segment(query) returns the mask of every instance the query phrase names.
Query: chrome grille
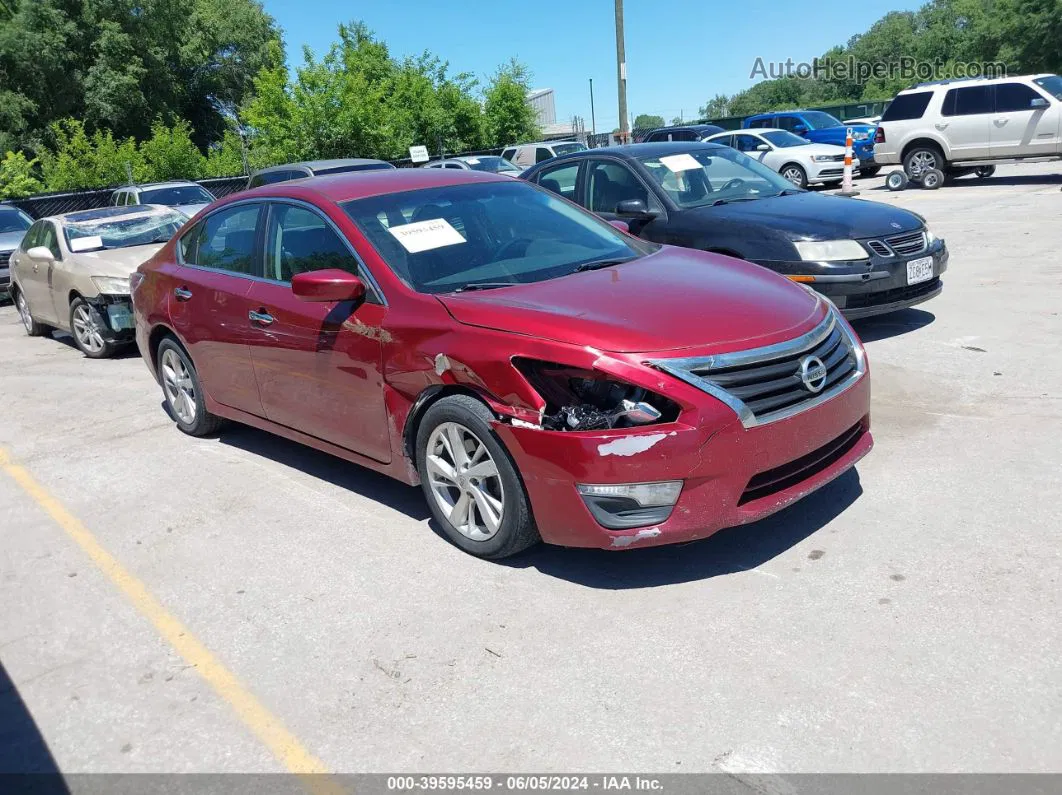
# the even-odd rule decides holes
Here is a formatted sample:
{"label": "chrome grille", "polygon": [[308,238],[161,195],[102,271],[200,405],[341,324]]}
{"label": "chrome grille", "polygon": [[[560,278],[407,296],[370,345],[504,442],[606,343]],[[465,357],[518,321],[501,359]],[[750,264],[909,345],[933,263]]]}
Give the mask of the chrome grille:
{"label": "chrome grille", "polygon": [[[830,314],[814,330],[794,340],[766,347],[715,356],[651,360],[650,364],[720,399],[737,413],[746,428],[781,420],[821,404],[852,386],[865,372],[865,358],[861,347],[831,306]],[[802,378],[802,368],[811,357],[817,358],[825,368],[825,379],[815,392]]]}
{"label": "chrome grille", "polygon": [[878,256],[888,257],[892,256],[891,250],[882,241],[872,240],[867,243],[867,245],[873,253],[880,255]]}
{"label": "chrome grille", "polygon": [[906,233],[885,238],[885,241],[896,254],[902,256],[907,256],[919,253],[925,250],[927,245],[924,231],[918,231],[916,232]]}

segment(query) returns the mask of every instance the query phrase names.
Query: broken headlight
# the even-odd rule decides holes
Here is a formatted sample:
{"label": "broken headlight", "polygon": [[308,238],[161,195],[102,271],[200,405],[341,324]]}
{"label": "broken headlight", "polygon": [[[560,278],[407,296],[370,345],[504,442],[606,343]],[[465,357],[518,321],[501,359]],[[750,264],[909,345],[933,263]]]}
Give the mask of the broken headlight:
{"label": "broken headlight", "polygon": [[637,426],[677,420],[679,406],[667,398],[644,388],[629,384],[601,372],[533,359],[515,358],[513,363],[546,402],[543,427],[553,430],[588,431]]}

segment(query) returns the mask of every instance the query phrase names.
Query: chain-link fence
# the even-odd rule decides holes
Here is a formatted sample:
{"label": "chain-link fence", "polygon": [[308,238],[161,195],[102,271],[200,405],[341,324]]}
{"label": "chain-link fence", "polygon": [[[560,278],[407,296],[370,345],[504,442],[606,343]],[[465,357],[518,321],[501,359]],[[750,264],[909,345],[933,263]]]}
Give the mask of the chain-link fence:
{"label": "chain-link fence", "polygon": [[[3,203],[15,205],[26,212],[34,219],[83,210],[95,209],[107,206],[114,191],[124,186],[119,185],[101,189],[40,194]],[[244,189],[248,179],[246,175],[199,180],[198,183],[219,198]]]}

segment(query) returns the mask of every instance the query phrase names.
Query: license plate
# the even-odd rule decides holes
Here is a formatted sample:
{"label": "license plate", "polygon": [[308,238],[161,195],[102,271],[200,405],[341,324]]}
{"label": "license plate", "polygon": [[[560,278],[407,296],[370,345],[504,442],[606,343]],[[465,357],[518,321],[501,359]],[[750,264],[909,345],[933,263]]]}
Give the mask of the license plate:
{"label": "license plate", "polygon": [[909,261],[906,266],[907,268],[907,284],[912,285],[930,280],[933,276],[933,257],[925,257]]}
{"label": "license plate", "polygon": [[120,330],[131,329],[135,327],[135,322],[134,318],[128,306],[122,305],[112,305],[107,306],[108,317],[113,330]]}

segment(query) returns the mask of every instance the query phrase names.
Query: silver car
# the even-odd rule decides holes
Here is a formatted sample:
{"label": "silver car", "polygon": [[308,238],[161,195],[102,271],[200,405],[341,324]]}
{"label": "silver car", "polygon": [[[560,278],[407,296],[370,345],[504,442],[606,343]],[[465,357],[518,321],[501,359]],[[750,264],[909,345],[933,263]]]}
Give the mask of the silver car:
{"label": "silver car", "polygon": [[482,156],[463,156],[433,161],[423,165],[422,168],[436,168],[485,171],[516,177],[524,170],[500,156],[484,155]]}
{"label": "silver car", "polygon": [[152,204],[171,207],[179,210],[190,218],[217,198],[197,183],[189,181],[172,181],[170,182],[127,186],[114,191],[109,204],[113,206],[127,206]]}
{"label": "silver car", "polygon": [[19,246],[26,232],[34,222],[25,212],[11,205],[0,205],[0,297],[8,293],[10,280],[9,269],[9,260],[14,250]]}

